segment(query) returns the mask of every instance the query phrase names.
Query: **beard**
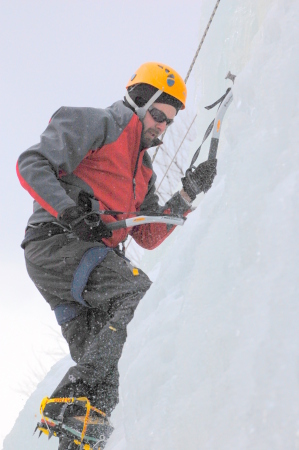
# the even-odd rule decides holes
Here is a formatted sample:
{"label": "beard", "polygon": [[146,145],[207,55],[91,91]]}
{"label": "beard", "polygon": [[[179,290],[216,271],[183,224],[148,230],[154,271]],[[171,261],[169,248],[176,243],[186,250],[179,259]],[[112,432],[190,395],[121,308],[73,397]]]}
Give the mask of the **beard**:
{"label": "beard", "polygon": [[141,138],[141,143],[144,149],[145,148],[149,148],[155,139],[157,139],[159,135],[156,130],[152,128],[148,128],[148,129],[143,131]]}

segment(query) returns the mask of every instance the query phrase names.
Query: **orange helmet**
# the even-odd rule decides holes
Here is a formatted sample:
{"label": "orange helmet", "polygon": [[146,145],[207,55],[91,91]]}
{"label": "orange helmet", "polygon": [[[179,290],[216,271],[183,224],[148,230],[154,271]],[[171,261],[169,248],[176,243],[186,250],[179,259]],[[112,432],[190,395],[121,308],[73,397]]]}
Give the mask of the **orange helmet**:
{"label": "orange helmet", "polygon": [[156,62],[149,62],[141,65],[133,75],[127,84],[126,88],[128,89],[138,84],[147,84],[152,86],[173,97],[182,103],[182,108],[184,110],[187,96],[187,89],[184,81],[180,75],[172,68],[163,64]]}

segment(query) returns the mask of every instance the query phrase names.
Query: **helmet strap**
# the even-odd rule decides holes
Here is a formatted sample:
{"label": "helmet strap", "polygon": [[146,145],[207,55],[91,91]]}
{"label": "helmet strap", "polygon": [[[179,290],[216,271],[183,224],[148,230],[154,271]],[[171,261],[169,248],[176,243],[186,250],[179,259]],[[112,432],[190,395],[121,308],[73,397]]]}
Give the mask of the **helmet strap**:
{"label": "helmet strap", "polygon": [[129,95],[128,91],[126,95],[125,97],[128,102],[134,109],[140,120],[143,120],[148,109],[158,98],[163,92],[163,90],[157,90],[155,93],[148,101],[144,106],[140,107],[138,107]]}

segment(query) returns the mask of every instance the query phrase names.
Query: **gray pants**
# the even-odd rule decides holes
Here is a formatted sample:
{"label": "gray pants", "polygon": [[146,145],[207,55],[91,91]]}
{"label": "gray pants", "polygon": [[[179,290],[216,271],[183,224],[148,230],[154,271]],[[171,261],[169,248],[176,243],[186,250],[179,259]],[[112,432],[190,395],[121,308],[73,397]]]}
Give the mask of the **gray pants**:
{"label": "gray pants", "polygon": [[132,319],[139,302],[149,288],[151,283],[146,274],[139,269],[139,275],[133,274],[132,265],[116,251],[109,251],[103,261],[93,269],[84,287],[82,296],[86,306],[77,303],[72,294],[73,290],[74,276],[83,257],[91,248],[105,246],[101,243],[84,242],[64,234],[54,236],[45,240],[29,242],[25,249],[25,256],[28,273],[34,283],[53,310],[62,305],[73,308],[75,307],[76,313],[75,317],[61,325],[63,335],[68,343],[72,358],[77,364],[70,368],[51,396],[56,397],[83,396],[88,398],[92,405],[102,410],[109,416],[118,401],[118,387],[119,379],[117,367],[127,335],[126,328],[128,324]]}

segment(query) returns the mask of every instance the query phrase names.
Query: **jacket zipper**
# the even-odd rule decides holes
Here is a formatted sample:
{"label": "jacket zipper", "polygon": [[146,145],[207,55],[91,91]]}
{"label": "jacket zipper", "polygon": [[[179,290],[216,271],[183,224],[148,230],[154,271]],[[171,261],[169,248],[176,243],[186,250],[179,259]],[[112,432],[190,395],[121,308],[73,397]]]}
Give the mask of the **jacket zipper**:
{"label": "jacket zipper", "polygon": [[139,146],[137,159],[136,161],[134,170],[132,183],[133,189],[134,200],[136,200],[136,181],[135,179],[137,171],[139,161],[141,152],[143,150],[141,147],[141,139],[143,131],[144,126],[142,122],[142,131],[140,137],[140,142]]}

